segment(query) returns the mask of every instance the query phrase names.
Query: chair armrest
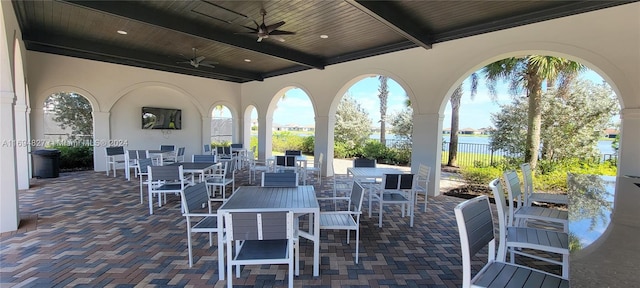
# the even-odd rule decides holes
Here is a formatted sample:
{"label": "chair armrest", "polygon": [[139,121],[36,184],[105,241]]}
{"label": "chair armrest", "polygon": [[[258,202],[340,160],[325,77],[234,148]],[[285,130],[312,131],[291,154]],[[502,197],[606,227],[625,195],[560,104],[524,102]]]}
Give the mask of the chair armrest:
{"label": "chair armrest", "polygon": [[331,200],[349,200],[349,197],[318,197],[317,200],[322,200],[326,201]]}
{"label": "chair armrest", "polygon": [[218,217],[218,214],[216,213],[183,213],[183,216],[196,217]]}

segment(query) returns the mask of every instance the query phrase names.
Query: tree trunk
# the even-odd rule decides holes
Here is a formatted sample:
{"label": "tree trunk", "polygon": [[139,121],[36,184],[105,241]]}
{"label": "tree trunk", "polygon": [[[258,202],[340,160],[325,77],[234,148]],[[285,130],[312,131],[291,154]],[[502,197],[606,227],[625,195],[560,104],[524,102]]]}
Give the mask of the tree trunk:
{"label": "tree trunk", "polygon": [[462,90],[460,85],[452,95],[450,100],[452,108],[451,119],[451,131],[450,138],[448,159],[447,166],[457,167],[457,154],[458,142],[459,120],[459,112],[460,104],[462,96]]}
{"label": "tree trunk", "polygon": [[388,93],[389,95],[387,80],[388,82],[388,76],[379,76],[380,85],[378,90],[380,95],[378,95],[380,102],[380,143],[386,146],[386,117],[387,107]]}
{"label": "tree trunk", "polygon": [[533,171],[536,168],[539,155],[541,124],[541,109],[542,93],[541,89],[542,79],[538,76],[536,74],[535,70],[530,67],[527,72],[528,79],[527,83],[528,101],[528,112],[527,135],[525,151],[525,162],[529,162]]}

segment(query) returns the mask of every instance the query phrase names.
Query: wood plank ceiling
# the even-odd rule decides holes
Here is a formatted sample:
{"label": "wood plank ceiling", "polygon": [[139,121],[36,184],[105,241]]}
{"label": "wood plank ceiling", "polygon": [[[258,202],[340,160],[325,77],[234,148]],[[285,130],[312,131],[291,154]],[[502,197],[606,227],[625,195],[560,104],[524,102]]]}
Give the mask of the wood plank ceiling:
{"label": "wood plank ceiling", "polygon": [[[364,1],[360,0],[332,1],[313,0],[309,1],[272,0],[262,1],[217,1],[209,0],[187,1],[75,1],[31,0],[13,2],[26,46],[28,50],[82,58],[241,83],[309,69],[322,69],[329,65],[415,47],[431,48],[433,44],[489,32],[610,7],[637,1]],[[277,29],[296,33],[280,36],[282,43],[272,36],[257,43],[257,34],[244,34],[263,22],[261,11],[267,11],[263,21],[268,25],[282,21],[286,23]],[[194,58],[193,48],[197,48],[196,57],[205,56],[204,61],[213,61],[215,68],[204,66],[195,67],[187,63],[177,63]],[[118,34],[118,30],[127,31],[126,35]]]}

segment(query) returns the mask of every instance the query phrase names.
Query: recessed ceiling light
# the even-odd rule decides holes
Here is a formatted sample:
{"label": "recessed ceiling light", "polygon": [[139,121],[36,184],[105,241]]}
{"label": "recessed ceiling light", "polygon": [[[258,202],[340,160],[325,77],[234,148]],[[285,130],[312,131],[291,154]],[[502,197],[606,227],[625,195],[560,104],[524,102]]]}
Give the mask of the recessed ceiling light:
{"label": "recessed ceiling light", "polygon": [[122,30],[118,30],[117,33],[122,35],[126,35],[129,33],[126,31]]}
{"label": "recessed ceiling light", "polygon": [[250,62],[253,60],[249,59],[244,59],[245,62]]}
{"label": "recessed ceiling light", "polygon": [[321,37],[319,38],[326,39],[330,36],[323,34],[319,36]]}

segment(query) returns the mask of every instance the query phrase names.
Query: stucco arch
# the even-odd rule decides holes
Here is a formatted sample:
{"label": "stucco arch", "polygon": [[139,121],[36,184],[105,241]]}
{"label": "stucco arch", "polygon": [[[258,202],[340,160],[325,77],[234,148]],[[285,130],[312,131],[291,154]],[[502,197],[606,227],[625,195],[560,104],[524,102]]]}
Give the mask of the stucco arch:
{"label": "stucco arch", "polygon": [[520,42],[509,45],[504,45],[494,49],[482,51],[473,55],[474,60],[466,61],[463,63],[470,63],[454,70],[451,75],[458,73],[459,77],[454,80],[445,94],[439,110],[442,114],[455,88],[474,72],[491,63],[510,57],[519,57],[527,55],[546,55],[564,58],[581,63],[590,69],[598,73],[613,89],[620,103],[621,109],[625,108],[624,94],[623,90],[629,89],[633,91],[633,87],[621,88],[616,83],[629,83],[629,81],[620,70],[603,57],[593,52],[580,47],[554,42],[539,42]]}
{"label": "stucco arch", "polygon": [[[391,79],[398,83],[405,92],[408,98],[411,100],[412,106],[414,106],[418,103],[409,83],[405,81],[402,77],[390,71],[381,69],[366,69],[362,71],[356,71],[352,73],[351,77],[344,77],[347,79],[339,88],[331,101],[330,109],[328,113],[329,117],[334,117],[338,106],[341,100],[344,95],[353,85],[362,80],[369,77],[380,75],[388,76]],[[415,109],[417,107],[411,107]]]}
{"label": "stucco arch", "polygon": [[[277,104],[281,98],[280,95],[284,95],[288,91],[294,89],[299,89],[303,91],[309,99],[312,105],[314,113],[314,117],[318,115],[317,108],[311,93],[305,86],[299,83],[289,83],[291,84],[284,85],[284,87],[276,91],[271,98],[266,111],[267,115],[271,120],[276,108]],[[257,112],[260,112],[259,108]]]}
{"label": "stucco arch", "polygon": [[36,98],[34,103],[35,105],[34,109],[42,110],[44,108],[44,104],[47,98],[53,94],[63,91],[68,92],[74,92],[84,97],[90,102],[93,112],[101,111],[99,102],[95,96],[89,91],[79,87],[70,85],[60,85],[58,86],[51,87],[41,92],[36,93]]}
{"label": "stucco arch", "polygon": [[190,93],[183,89],[175,85],[168,83],[164,82],[150,81],[146,81],[133,84],[128,86],[116,93],[113,102],[105,105],[104,110],[106,112],[110,111],[113,106],[124,97],[129,94],[133,91],[146,87],[155,87],[153,86],[161,87],[173,90],[178,93],[184,95],[198,110],[201,115],[207,115],[202,104]]}

